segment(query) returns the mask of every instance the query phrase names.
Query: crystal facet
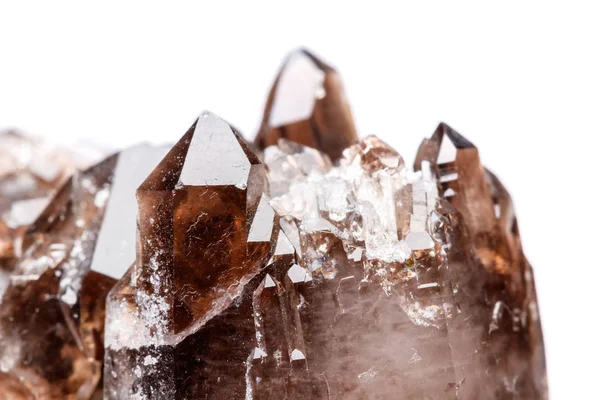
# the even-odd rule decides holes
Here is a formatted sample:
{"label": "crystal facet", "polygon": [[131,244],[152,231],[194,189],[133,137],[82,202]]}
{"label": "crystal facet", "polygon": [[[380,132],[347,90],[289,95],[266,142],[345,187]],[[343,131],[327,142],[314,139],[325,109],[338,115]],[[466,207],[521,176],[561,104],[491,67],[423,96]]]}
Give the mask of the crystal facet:
{"label": "crystal facet", "polygon": [[[489,397],[503,393],[504,399],[515,393],[523,398],[536,399],[546,397],[545,364],[543,342],[532,269],[523,253],[513,206],[509,194],[496,176],[482,166],[475,146],[447,125],[441,124],[430,139],[423,142],[415,162],[415,169],[431,165],[437,179],[439,191],[453,207],[448,209],[465,221],[464,233],[459,233],[460,226],[454,227],[450,242],[461,252],[448,252],[450,263],[461,289],[454,296],[470,318],[452,327],[465,348],[457,358],[462,359],[461,373],[475,378],[463,384],[462,389],[467,399],[476,396]],[[474,249],[475,257],[466,263],[465,256],[468,249]],[[451,344],[456,349],[461,349],[460,344]],[[505,383],[503,390],[498,389],[501,382]]]}
{"label": "crystal facet", "polygon": [[263,120],[255,142],[259,150],[275,144],[282,138],[321,150],[335,161],[341,156],[343,150],[357,141],[357,133],[338,72],[306,50],[299,50],[290,54],[284,63],[268,97]]}
{"label": "crystal facet", "polygon": [[39,141],[15,131],[0,132],[0,265],[8,268],[7,264],[12,257],[20,255],[20,240],[25,231],[47,205],[52,195],[74,170],[75,164],[66,154]]}

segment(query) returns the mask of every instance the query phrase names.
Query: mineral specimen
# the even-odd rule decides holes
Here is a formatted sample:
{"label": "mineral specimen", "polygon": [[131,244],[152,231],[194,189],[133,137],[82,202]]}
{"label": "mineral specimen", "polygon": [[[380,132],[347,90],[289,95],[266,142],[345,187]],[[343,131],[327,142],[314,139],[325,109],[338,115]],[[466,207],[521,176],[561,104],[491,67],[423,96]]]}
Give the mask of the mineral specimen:
{"label": "mineral specimen", "polygon": [[[75,173],[60,189],[47,207],[28,230],[23,239],[23,256],[6,277],[5,287],[0,291],[0,399],[88,399],[95,391],[101,378],[104,347],[103,342],[104,308],[106,294],[134,258],[135,240],[135,218],[122,218],[121,213],[128,210],[135,215],[134,189],[166,152],[162,149],[145,146],[125,150],[84,171]],[[106,259],[106,253],[113,254],[113,258]],[[119,241],[106,240],[107,236]]]}
{"label": "mineral specimen", "polygon": [[346,149],[337,164],[321,151],[282,139],[264,151],[265,168],[233,128],[211,113],[204,113],[138,190],[140,243],[136,263],[110,293],[107,302],[105,393],[107,399],[141,398],[148,399],[493,399],[542,399],[546,396],[543,348],[531,271],[521,251],[509,197],[496,178],[482,168],[473,145],[443,124],[419,152],[417,172],[408,171],[400,154],[378,139],[370,136]]}
{"label": "mineral specimen", "polygon": [[128,149],[69,179],[23,237],[23,251],[0,292],[0,398],[15,399],[227,399],[307,399],[547,400],[543,342],[532,270],[523,253],[511,197],[496,176],[482,166],[476,146],[443,123],[420,147],[412,169],[395,149],[373,135],[358,140],[337,72],[309,53],[301,50],[288,57],[270,93],[260,130],[252,146],[230,124],[205,111],[170,151],[145,147]]}

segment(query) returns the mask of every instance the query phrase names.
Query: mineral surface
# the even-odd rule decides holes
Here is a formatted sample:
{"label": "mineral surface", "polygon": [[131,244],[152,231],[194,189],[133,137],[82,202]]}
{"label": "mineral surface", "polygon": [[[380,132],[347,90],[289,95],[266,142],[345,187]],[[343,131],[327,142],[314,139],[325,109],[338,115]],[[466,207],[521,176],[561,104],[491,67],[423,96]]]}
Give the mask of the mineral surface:
{"label": "mineral surface", "polygon": [[[0,399],[88,399],[96,392],[101,378],[104,347],[103,341],[104,307],[107,292],[122,275],[135,256],[135,217],[128,219],[120,216],[122,209],[135,213],[134,189],[154,167],[165,153],[165,149],[144,146],[125,150],[82,172],[77,172],[64,184],[23,236],[23,254],[11,270],[3,274],[0,292]],[[106,260],[106,253],[117,255],[115,265]],[[113,242],[101,239],[107,236],[113,238]]]}
{"label": "mineral surface", "polygon": [[205,112],[139,188],[137,194],[140,209],[138,218],[139,240],[136,262],[110,293],[107,300],[105,378],[105,397],[109,399],[144,398],[160,399],[229,398],[245,398],[247,389],[247,362],[254,348],[254,322],[252,304],[253,289],[266,274],[265,268],[277,239],[276,216],[268,201],[266,168],[235,130],[216,116]]}
{"label": "mineral surface", "polygon": [[305,50],[301,50],[291,53],[285,61],[269,94],[261,126],[255,141],[259,148],[277,144],[278,139],[283,138],[308,146],[321,149],[334,161],[340,157],[344,149],[356,141],[357,135],[350,109],[346,99],[340,77],[336,71],[324,62]]}
{"label": "mineral surface", "polygon": [[16,131],[2,131],[0,135],[0,268],[7,269],[15,256],[19,256],[21,248],[20,241],[25,231],[47,205],[53,194],[75,169],[75,163],[67,154],[36,139],[24,135]]}

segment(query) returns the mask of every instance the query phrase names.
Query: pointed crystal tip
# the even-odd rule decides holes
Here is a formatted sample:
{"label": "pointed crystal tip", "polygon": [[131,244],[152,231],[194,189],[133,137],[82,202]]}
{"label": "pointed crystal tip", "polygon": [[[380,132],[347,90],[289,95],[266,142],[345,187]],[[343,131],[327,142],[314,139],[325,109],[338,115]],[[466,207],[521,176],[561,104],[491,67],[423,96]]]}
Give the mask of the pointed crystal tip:
{"label": "pointed crystal tip", "polygon": [[422,170],[422,162],[426,161],[433,165],[443,165],[452,163],[456,161],[457,153],[459,150],[472,149],[477,152],[476,147],[467,139],[442,121],[429,139],[424,139],[418,150],[414,165],[414,170]]}
{"label": "pointed crystal tip", "polygon": [[445,123],[441,122],[432,136],[431,140],[440,141],[445,137],[449,139],[456,148],[470,148],[475,147],[470,141],[456,131],[451,127]]}
{"label": "pointed crystal tip", "polygon": [[243,186],[247,184],[248,176],[251,165],[261,163],[238,133],[225,121],[214,114],[209,112],[203,112],[198,118],[193,135],[191,139],[185,160],[183,164],[179,182],[185,185],[228,185]]}
{"label": "pointed crystal tip", "polygon": [[288,55],[270,92],[265,109],[262,124],[255,141],[256,146],[260,149],[276,144],[279,138],[283,138],[321,150],[335,160],[339,158],[345,148],[356,142],[357,133],[339,75],[334,69],[305,49],[299,49]]}
{"label": "pointed crystal tip", "polygon": [[215,114],[205,110],[199,116],[194,123],[139,188],[140,191],[172,190],[179,185],[204,186],[234,185],[242,188],[246,186],[251,166],[261,162],[236,129]]}

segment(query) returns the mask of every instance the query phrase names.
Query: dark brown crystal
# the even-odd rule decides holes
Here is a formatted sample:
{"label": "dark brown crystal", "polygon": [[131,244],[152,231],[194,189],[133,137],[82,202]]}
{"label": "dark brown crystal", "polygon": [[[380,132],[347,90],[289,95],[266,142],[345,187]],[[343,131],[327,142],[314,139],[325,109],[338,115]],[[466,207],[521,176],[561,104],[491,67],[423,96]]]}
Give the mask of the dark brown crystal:
{"label": "dark brown crystal", "polygon": [[331,67],[306,50],[299,50],[290,54],[284,63],[269,94],[261,126],[255,141],[256,146],[261,150],[271,145],[275,145],[281,138],[321,150],[335,161],[340,157],[343,150],[357,141],[357,135],[350,109],[346,99],[339,74]]}
{"label": "dark brown crystal", "polygon": [[253,347],[252,287],[257,286],[269,257],[274,234],[275,215],[265,196],[267,185],[265,168],[237,132],[225,122],[210,113],[204,113],[140,187],[137,195],[140,208],[139,221],[139,243],[136,263],[109,295],[107,320],[105,397],[109,399],[120,399],[135,396],[154,399],[185,398],[243,398],[246,390],[246,362]]}

